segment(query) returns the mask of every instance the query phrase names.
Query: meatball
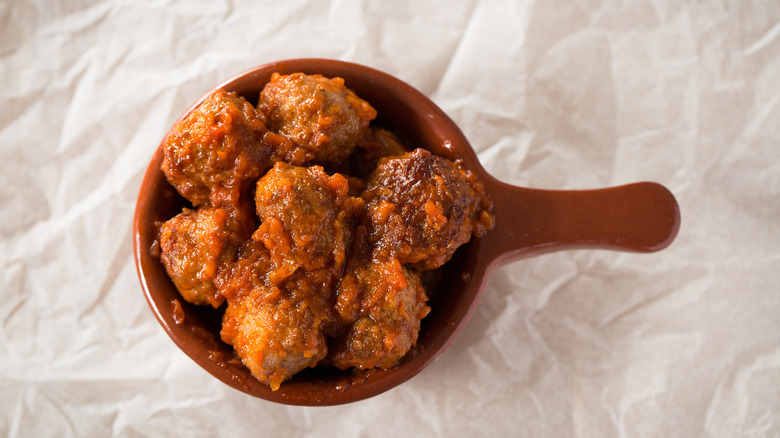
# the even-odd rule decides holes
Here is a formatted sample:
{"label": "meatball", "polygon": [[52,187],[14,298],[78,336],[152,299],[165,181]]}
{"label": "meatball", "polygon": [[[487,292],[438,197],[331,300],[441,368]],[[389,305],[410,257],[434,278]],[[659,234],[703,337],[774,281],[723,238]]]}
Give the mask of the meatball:
{"label": "meatball", "polygon": [[195,206],[210,204],[216,206],[236,204],[242,192],[252,188],[254,183],[271,165],[271,156],[275,149],[262,140],[270,132],[260,118],[256,110],[249,102],[233,93],[220,90],[212,94],[183,120],[175,125],[164,142],[162,169],[168,180],[180,194]]}
{"label": "meatball", "polygon": [[334,274],[328,270],[300,271],[280,284],[273,286],[260,273],[264,272],[269,261],[268,254],[262,244],[254,242],[243,248],[242,258],[236,262],[232,277],[226,280],[225,294],[228,303],[223,319],[223,325],[220,334],[223,340],[233,346],[242,361],[255,378],[276,390],[281,383],[305,368],[315,366],[327,353],[326,333],[332,333],[336,324],[333,312],[334,291]]}
{"label": "meatball", "polygon": [[388,368],[393,366],[415,345],[420,327],[420,321],[431,309],[425,304],[427,297],[417,274],[401,265],[396,258],[383,261],[374,259],[368,264],[350,271],[341,279],[335,308],[340,323],[346,326],[342,333],[335,338],[329,357],[329,362],[341,369],[353,367],[364,369],[376,367]]}
{"label": "meatball", "polygon": [[318,316],[309,308],[283,298],[273,298],[274,288],[268,290],[262,289],[253,290],[249,296],[243,300],[229,301],[223,318],[222,339],[233,346],[239,357],[254,377],[274,390],[278,389],[281,383],[305,368],[314,366],[327,354],[327,346],[324,334],[318,327],[320,323]]}
{"label": "meatball", "polygon": [[247,216],[216,207],[202,207],[196,210],[187,209],[162,225],[160,238],[161,260],[168,274],[184,299],[192,304],[209,304],[215,308],[220,306],[223,300],[214,282],[221,270],[234,261],[240,242],[248,238],[254,225]]}
{"label": "meatball", "polygon": [[352,232],[352,218],[356,210],[362,205],[362,201],[348,195],[349,183],[341,174],[327,175],[320,166],[304,168],[277,161],[273,168],[258,181],[255,198],[257,211],[261,224],[253,235],[254,240],[263,242],[270,252],[274,265],[272,280],[280,281],[292,274],[298,267],[308,270],[330,267],[339,270],[344,263]]}
{"label": "meatball", "polygon": [[367,135],[362,138],[357,144],[355,149],[350,159],[350,173],[355,176],[360,178],[364,178],[370,175],[376,167],[381,158],[391,156],[401,155],[408,151],[406,148],[396,136],[391,132],[381,128],[372,128]]}
{"label": "meatball", "polygon": [[492,206],[474,175],[462,168],[460,164],[432,154],[425,149],[418,149],[400,156],[383,158],[369,179],[367,190],[362,194],[365,200],[372,241],[379,256],[398,258],[402,264],[411,264],[420,269],[435,269],[448,261],[459,246],[469,241],[472,235],[480,236],[493,226]]}
{"label": "meatball", "polygon": [[327,78],[321,75],[307,75],[300,73],[283,76],[275,73],[260,94],[258,108],[266,116],[269,128],[291,140],[295,144],[314,153],[314,163],[322,165],[334,170],[343,170],[355,145],[367,133],[369,122],[376,117],[376,110],[346,87],[342,78]]}

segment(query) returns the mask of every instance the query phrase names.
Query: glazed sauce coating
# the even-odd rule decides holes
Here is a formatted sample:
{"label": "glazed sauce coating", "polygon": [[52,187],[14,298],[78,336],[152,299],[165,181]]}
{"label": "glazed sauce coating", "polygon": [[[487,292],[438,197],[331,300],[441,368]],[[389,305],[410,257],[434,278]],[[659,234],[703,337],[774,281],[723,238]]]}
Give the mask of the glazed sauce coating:
{"label": "glazed sauce coating", "polygon": [[315,161],[329,168],[339,170],[343,169],[357,142],[364,136],[369,124],[376,116],[376,110],[346,87],[342,78],[327,78],[320,75],[305,75],[300,72],[286,76],[274,74],[260,95],[259,108],[267,117],[269,127],[293,141],[297,145],[313,153]]}
{"label": "glazed sauce coating", "polygon": [[215,207],[203,207],[196,210],[187,209],[163,224],[160,235],[161,259],[168,274],[185,300],[194,304],[208,304],[216,308],[225,300],[215,284],[218,274],[235,260],[239,245],[251,232],[251,226],[248,218],[237,215],[232,216],[227,210]]}
{"label": "glazed sauce coating", "polygon": [[263,243],[249,239],[240,247],[237,260],[227,270],[223,270],[218,279],[219,289],[227,302],[220,334],[223,341],[233,346],[242,361],[256,378],[275,389],[285,380],[305,368],[316,365],[327,354],[327,336],[335,332],[337,324],[333,307],[335,288],[340,272],[331,267],[311,270],[296,270],[294,274],[280,282],[272,276],[272,255]]}
{"label": "glazed sauce coating", "polygon": [[362,200],[348,195],[349,183],[341,174],[327,175],[320,166],[300,167],[278,161],[273,168],[257,182],[255,199],[257,215],[262,223],[253,236],[255,240],[263,242],[270,252],[274,265],[273,277],[279,280],[284,279],[298,269],[310,270],[331,266],[339,270],[346,259],[346,248],[350,245],[352,230],[352,219],[358,209],[362,207]]}
{"label": "glazed sauce coating", "polygon": [[241,192],[251,187],[260,176],[272,165],[271,158],[273,149],[262,140],[269,130],[261,121],[255,108],[244,99],[221,90],[209,97],[182,121],[176,125],[165,140],[162,169],[168,180],[182,196],[196,206],[208,204],[217,206],[237,204]]}
{"label": "glazed sauce coating", "polygon": [[383,261],[374,259],[367,264],[350,271],[341,280],[337,297],[336,310],[339,322],[347,328],[335,338],[330,354],[333,365],[341,369],[354,367],[360,369],[379,367],[390,368],[401,359],[416,342],[422,318],[428,314],[430,308],[425,304],[427,297],[417,274],[411,270],[402,266],[396,258]]}
{"label": "glazed sauce coating", "polygon": [[368,181],[368,188],[363,194],[366,204],[371,233],[370,239],[382,256],[398,258],[402,264],[410,264],[420,269],[427,270],[438,268],[449,260],[457,248],[468,241],[472,234],[479,237],[493,226],[490,203],[472,174],[461,167],[460,163],[447,160],[421,148],[410,153],[382,159]]}
{"label": "glazed sauce coating", "polygon": [[399,362],[417,342],[421,321],[428,313],[427,296],[421,277],[447,262],[459,246],[493,228],[492,206],[479,181],[458,163],[431,154],[425,149],[410,150],[393,133],[370,124],[377,112],[345,86],[343,79],[296,73],[285,76],[275,74],[260,95],[257,108],[233,93],[216,92],[174,127],[164,143],[163,170],[169,181],[193,206],[161,225],[160,244],[161,260],[182,297],[190,303],[223,309],[221,336],[256,378],[274,390],[301,370],[316,366],[332,366],[341,369],[390,368]]}
{"label": "glazed sauce coating", "polygon": [[299,271],[278,285],[257,285],[242,290],[234,296],[228,299],[221,332],[222,339],[233,346],[243,362],[257,379],[269,385],[275,391],[282,382],[303,369],[314,366],[327,355],[327,343],[326,332],[331,332],[335,322],[333,313],[332,296],[334,273],[326,268],[310,271]]}

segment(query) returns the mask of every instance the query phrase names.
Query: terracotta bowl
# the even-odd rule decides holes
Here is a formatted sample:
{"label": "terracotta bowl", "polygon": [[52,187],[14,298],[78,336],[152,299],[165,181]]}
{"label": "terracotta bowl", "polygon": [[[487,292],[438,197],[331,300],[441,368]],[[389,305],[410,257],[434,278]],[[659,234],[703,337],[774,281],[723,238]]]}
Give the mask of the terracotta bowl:
{"label": "terracotta bowl", "polygon": [[[140,281],[149,304],[160,323],[175,343],[201,367],[231,387],[269,401],[297,405],[332,405],[358,401],[381,393],[409,380],[442,354],[463,329],[476,306],[490,273],[495,267],[516,259],[559,249],[590,248],[650,252],[666,248],[676,236],[680,222],[679,207],[673,195],[661,185],[647,182],[596,190],[578,191],[537,190],[507,185],[492,177],[482,168],[472,147],[454,122],[428,98],[406,83],[372,68],[340,61],[316,59],[295,59],[266,64],[240,74],[216,87],[235,92],[256,103],[260,91],[275,71],[284,74],[296,72],[344,77],[347,85],[376,108],[379,114],[377,123],[401,135],[411,147],[423,147],[450,159],[460,158],[481,179],[495,205],[496,227],[490,233],[461,247],[443,270],[440,286],[429,293],[432,312],[423,320],[417,346],[393,369],[356,372],[322,368],[308,369],[296,375],[275,392],[256,380],[235,356],[231,347],[220,340],[220,312],[209,307],[190,305],[182,300],[152,249],[159,224],[178,213],[186,203],[168,183],[160,169],[163,150],[159,147],[151,160],[141,186],[134,218],[134,253]],[[200,100],[184,113],[183,118],[198,104]]]}

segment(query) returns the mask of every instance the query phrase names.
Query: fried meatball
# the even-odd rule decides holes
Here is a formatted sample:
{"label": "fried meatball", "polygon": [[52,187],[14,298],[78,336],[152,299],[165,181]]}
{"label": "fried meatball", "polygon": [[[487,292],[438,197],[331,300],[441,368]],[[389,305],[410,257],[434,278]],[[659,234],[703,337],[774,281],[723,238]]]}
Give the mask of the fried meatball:
{"label": "fried meatball", "polygon": [[347,327],[333,342],[328,361],[342,370],[352,367],[363,369],[376,367],[387,368],[394,366],[410,349],[416,342],[420,327],[420,321],[431,309],[425,304],[427,297],[417,274],[401,265],[397,259],[390,259],[385,261],[373,260],[368,264],[350,271],[341,279],[335,308],[339,322]]}
{"label": "fried meatball", "polygon": [[274,148],[262,140],[270,132],[260,118],[254,107],[245,99],[233,93],[220,90],[214,93],[205,100],[183,120],[176,124],[166,139],[163,148],[164,155],[162,169],[168,180],[180,194],[195,206],[204,205],[222,206],[237,203],[242,192],[252,188],[255,181],[272,165],[271,158]]}
{"label": "fried meatball", "polygon": [[376,167],[380,159],[384,157],[401,155],[408,151],[406,148],[396,136],[390,131],[380,128],[372,128],[357,144],[352,156],[350,156],[350,174],[360,178],[365,178],[369,176]]}
{"label": "fried meatball", "polygon": [[262,244],[255,242],[237,263],[233,272],[235,276],[229,282],[234,289],[226,294],[228,303],[223,319],[221,334],[223,341],[232,345],[253,376],[274,390],[278,389],[281,383],[305,368],[315,366],[327,353],[327,333],[333,332],[335,325],[333,310],[335,276],[332,271],[325,269],[310,271],[300,271],[280,284],[272,287],[261,275],[251,274],[263,271],[268,261]]}
{"label": "fried meatball", "polygon": [[334,170],[343,170],[355,145],[367,132],[370,121],[376,117],[376,110],[345,86],[342,78],[327,78],[321,75],[307,75],[300,73],[283,76],[276,72],[260,94],[258,108],[266,116],[268,125],[273,131],[281,134],[299,146],[314,153],[314,164],[319,164]]}
{"label": "fried meatball", "polygon": [[305,368],[314,366],[327,354],[327,346],[325,336],[318,328],[318,317],[307,307],[301,307],[290,301],[282,298],[272,299],[275,290],[256,289],[251,295],[243,300],[229,301],[223,320],[223,327],[221,333],[223,340],[233,346],[241,360],[254,377],[274,390],[278,389],[281,383]]}
{"label": "fried meatball", "polygon": [[274,266],[273,279],[280,281],[292,274],[298,267],[309,270],[331,266],[339,269],[344,263],[353,228],[351,224],[354,211],[362,204],[361,200],[348,195],[349,183],[341,174],[327,175],[320,166],[300,167],[278,161],[273,168],[258,181],[255,198],[257,211],[261,224],[253,235],[254,240],[263,242],[270,251]]}
{"label": "fried meatball", "polygon": [[382,159],[368,181],[368,188],[363,194],[366,204],[371,231],[371,238],[380,256],[398,258],[402,264],[411,264],[420,269],[435,269],[448,261],[459,246],[469,241],[472,235],[480,236],[493,226],[493,217],[490,212],[491,206],[475,176],[462,168],[460,164],[432,154],[425,149],[417,149],[410,153]]}
{"label": "fried meatball", "polygon": [[214,207],[202,207],[196,210],[187,209],[162,225],[160,238],[161,260],[168,274],[184,299],[192,304],[209,304],[216,308],[224,301],[214,282],[220,271],[236,259],[237,250],[241,242],[250,236],[254,225],[247,215],[242,215],[237,212],[232,213],[225,209]]}

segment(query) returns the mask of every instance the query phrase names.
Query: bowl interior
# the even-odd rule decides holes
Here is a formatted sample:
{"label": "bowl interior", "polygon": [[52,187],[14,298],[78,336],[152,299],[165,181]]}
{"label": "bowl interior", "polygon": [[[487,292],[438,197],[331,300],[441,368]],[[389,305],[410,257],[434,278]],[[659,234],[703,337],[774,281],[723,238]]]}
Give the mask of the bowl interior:
{"label": "bowl interior", "polygon": [[[179,213],[187,203],[168,183],[160,169],[162,150],[160,146],[151,160],[140,189],[134,221],[134,250],[139,276],[148,302],[158,320],[176,344],[199,365],[226,384],[251,395],[275,402],[298,405],[331,405],[352,402],[376,395],[410,379],[442,353],[462,329],[473,310],[485,280],[485,272],[489,262],[479,257],[480,239],[475,239],[458,250],[452,260],[432,276],[436,285],[429,290],[431,313],[423,319],[417,345],[397,366],[389,370],[341,371],[331,368],[318,367],[302,371],[274,392],[253,378],[235,355],[231,346],[222,342],[219,336],[222,309],[191,305],[181,299],[155,252],[159,224]],[[343,77],[347,86],[377,109],[378,115],[376,123],[396,133],[411,147],[423,147],[451,159],[462,159],[466,167],[475,172],[481,179],[488,178],[468,142],[452,120],[420,92],[394,77],[364,66],[339,61],[315,59],[298,59],[267,64],[242,73],[212,89],[183,114],[182,119],[207,95],[219,88],[236,92],[255,104],[261,90],[275,71],[284,74],[296,72]]]}

